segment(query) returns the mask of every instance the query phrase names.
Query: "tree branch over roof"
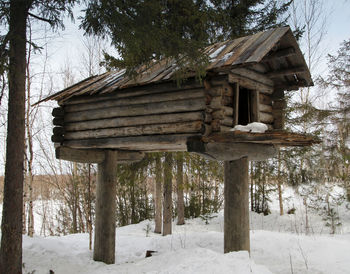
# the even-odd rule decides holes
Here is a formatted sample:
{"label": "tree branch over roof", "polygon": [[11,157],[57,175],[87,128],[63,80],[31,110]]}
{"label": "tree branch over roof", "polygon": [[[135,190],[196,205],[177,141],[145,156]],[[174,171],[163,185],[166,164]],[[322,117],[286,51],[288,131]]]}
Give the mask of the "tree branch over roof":
{"label": "tree branch over roof", "polygon": [[27,13],[32,17],[41,21],[49,23],[51,26],[54,26],[54,22],[53,21],[43,17],[41,17],[30,12]]}

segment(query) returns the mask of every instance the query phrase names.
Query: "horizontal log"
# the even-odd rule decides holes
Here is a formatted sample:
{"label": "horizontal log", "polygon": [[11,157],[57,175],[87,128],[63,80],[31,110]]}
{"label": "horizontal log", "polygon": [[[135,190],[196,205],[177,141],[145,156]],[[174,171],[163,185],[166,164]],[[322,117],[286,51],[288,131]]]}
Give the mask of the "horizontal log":
{"label": "horizontal log", "polygon": [[197,112],[174,113],[168,114],[162,114],[142,116],[130,117],[125,117],[105,119],[86,121],[67,123],[65,125],[65,129],[67,132],[72,131],[79,131],[93,129],[110,128],[114,128],[130,126],[148,125],[166,123],[174,123],[195,121],[204,120],[209,114],[204,113],[204,111],[199,111]]}
{"label": "horizontal log", "polygon": [[291,47],[287,48],[278,50],[263,58],[263,61],[271,61],[276,59],[289,57],[295,55],[296,53],[296,52],[295,48]]}
{"label": "horizontal log", "polygon": [[87,150],[76,149],[60,146],[55,149],[55,154],[57,159],[70,161],[74,162],[85,163],[101,163],[103,162],[105,158],[105,154],[103,150],[85,149]]}
{"label": "horizontal log", "polygon": [[229,131],[233,128],[230,126],[229,126],[220,125],[220,132],[224,132]]}
{"label": "horizontal log", "polygon": [[204,98],[197,98],[197,99],[173,101],[162,102],[146,104],[141,104],[129,106],[123,106],[100,109],[70,113],[66,114],[64,117],[65,122],[83,121],[100,119],[116,117],[135,116],[140,116],[154,114],[160,114],[182,112],[196,111],[200,110],[204,110],[206,105]]}
{"label": "horizontal log", "polygon": [[222,119],[227,116],[229,117],[233,117],[233,108],[231,107],[224,106],[219,110],[215,110],[212,114],[213,119]]}
{"label": "horizontal log", "polygon": [[221,86],[227,84],[228,80],[228,78],[227,74],[218,75],[216,74],[212,76],[209,80],[210,85],[213,86]]}
{"label": "horizontal log", "polygon": [[272,107],[271,105],[259,104],[259,110],[262,112],[271,113],[272,111]]}
{"label": "horizontal log", "polygon": [[223,83],[222,85],[218,86],[211,87],[211,88],[207,90],[208,94],[214,97],[215,96],[227,96],[232,97],[233,95],[233,90],[229,83]]}
{"label": "horizontal log", "polygon": [[214,133],[206,137],[202,137],[203,142],[216,143],[231,143],[236,142],[240,143],[244,142],[249,143],[272,144],[282,146],[309,146],[316,143],[320,143],[320,140],[312,136],[289,132],[281,130],[276,130],[263,133],[253,133],[237,131],[233,131],[222,133]]}
{"label": "horizontal log", "polygon": [[230,73],[229,78],[230,83],[237,83],[242,87],[254,90],[259,90],[260,93],[268,94],[272,94],[273,92],[273,87],[271,87],[262,83],[258,82],[248,78]]}
{"label": "horizontal log", "polygon": [[258,82],[265,85],[270,87],[271,89],[274,85],[274,82],[269,78],[264,75],[264,74],[254,71],[250,69],[242,68],[234,68],[236,69],[232,69],[231,72],[232,73],[239,76],[247,78],[256,82]]}
{"label": "horizontal log", "polygon": [[307,68],[302,66],[301,67],[297,67],[285,69],[275,70],[277,71],[271,71],[264,74],[268,77],[277,77],[290,75],[307,72]]}
{"label": "horizontal log", "polygon": [[268,105],[272,105],[272,100],[270,95],[261,94],[260,92],[259,97],[259,103],[262,104]]}
{"label": "horizontal log", "polygon": [[220,109],[224,106],[232,106],[233,102],[233,98],[228,96],[215,96],[217,97],[213,97],[209,105],[210,108],[213,109]]}
{"label": "horizontal log", "polygon": [[231,127],[232,129],[233,125],[233,118],[231,117],[223,117],[225,118],[221,120],[220,123],[221,125]]}
{"label": "horizontal log", "polygon": [[64,137],[61,135],[52,135],[51,137],[51,141],[55,143],[62,143],[64,141]]}
{"label": "horizontal log", "polygon": [[203,85],[198,82],[194,80],[188,80],[180,86],[174,81],[171,81],[163,83],[142,86],[122,89],[122,90],[119,89],[109,90],[110,93],[94,95],[85,95],[73,97],[68,100],[63,102],[59,100],[59,103],[67,105],[73,104],[88,103],[95,103],[100,101],[109,100],[116,100],[122,98],[134,97],[137,96],[153,94],[165,92],[177,91],[182,90],[194,89],[203,87]]}
{"label": "horizontal log", "polygon": [[260,120],[262,123],[266,123],[270,124],[273,123],[274,119],[272,114],[270,113],[260,112],[259,114]]}
{"label": "horizontal log", "polygon": [[[102,163],[105,158],[105,151],[100,149],[75,149],[67,147],[60,146],[55,149],[56,158],[58,159],[76,162],[83,163]],[[131,151],[118,151],[118,155],[117,162],[119,164],[136,162],[140,161],[144,158],[145,154],[141,152]]]}
{"label": "horizontal log", "polygon": [[65,140],[87,139],[98,138],[108,138],[115,137],[134,136],[151,135],[164,134],[171,134],[194,133],[198,133],[203,134],[205,131],[205,126],[203,121],[194,121],[192,122],[186,122],[166,124],[162,124],[146,125],[130,127],[112,128],[90,130],[67,132],[64,136]]}
{"label": "horizontal log", "polygon": [[239,159],[243,157],[248,157],[249,160],[258,161],[262,161],[273,157],[277,154],[277,150],[273,145],[259,144],[235,143],[205,143],[199,140],[189,140],[187,143],[187,148],[188,152],[193,152],[198,153],[208,158],[213,160],[226,161],[230,161]]}
{"label": "horizontal log", "polygon": [[88,103],[84,103],[72,105],[68,105],[64,108],[66,112],[74,112],[88,110],[118,106],[127,106],[140,104],[157,103],[155,102],[173,101],[186,99],[199,98],[205,98],[205,94],[204,89],[190,89],[190,90],[170,92],[164,93],[153,94],[149,94],[141,96],[137,96],[128,98],[112,99],[101,101]]}
{"label": "horizontal log", "polygon": [[64,125],[64,121],[63,117],[58,118],[60,117],[55,117],[53,120],[53,125],[62,126]]}
{"label": "horizontal log", "polygon": [[64,115],[64,109],[61,107],[56,107],[58,108],[53,108],[52,112],[52,116],[57,117],[63,117]]}
{"label": "horizontal log", "polygon": [[65,131],[63,127],[54,127],[53,130],[53,134],[56,135],[62,135],[66,132]]}
{"label": "horizontal log", "polygon": [[142,136],[129,137],[115,138],[91,139],[81,140],[75,140],[65,141],[62,145],[67,146],[74,148],[79,148],[83,149],[88,148],[95,148],[116,149],[127,150],[146,151],[144,152],[153,151],[187,151],[186,142],[189,137],[200,136],[195,134],[183,134],[179,135],[178,134],[174,135],[164,135]]}

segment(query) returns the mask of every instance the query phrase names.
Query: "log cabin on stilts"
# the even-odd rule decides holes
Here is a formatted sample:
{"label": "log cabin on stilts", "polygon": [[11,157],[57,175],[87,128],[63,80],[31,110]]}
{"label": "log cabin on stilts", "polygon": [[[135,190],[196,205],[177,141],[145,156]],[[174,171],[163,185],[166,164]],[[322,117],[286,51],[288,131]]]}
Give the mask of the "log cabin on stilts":
{"label": "log cabin on stilts", "polygon": [[[145,153],[159,151],[186,151],[196,153],[215,160],[224,161],[225,172],[224,177],[224,252],[250,249],[249,230],[248,171],[248,160],[263,160],[275,156],[279,146],[306,146],[315,143],[312,137],[283,131],[285,103],[283,92],[313,85],[310,73],[290,27],[281,27],[230,41],[218,43],[207,47],[204,52],[209,58],[205,76],[201,82],[195,80],[195,72],[188,71],[187,76],[182,84],[178,85],[175,80],[177,65],[175,61],[163,60],[146,67],[138,68],[136,77],[132,78],[127,76],[124,70],[109,72],[88,78],[41,101],[56,100],[60,106],[52,111],[54,126],[52,140],[56,146],[56,158],[65,160],[81,162],[98,163],[98,172],[94,250],[94,260],[113,264],[115,260],[115,164],[142,160]],[[236,131],[230,131],[235,125],[245,125],[258,121],[267,125],[268,131],[259,133]]]}

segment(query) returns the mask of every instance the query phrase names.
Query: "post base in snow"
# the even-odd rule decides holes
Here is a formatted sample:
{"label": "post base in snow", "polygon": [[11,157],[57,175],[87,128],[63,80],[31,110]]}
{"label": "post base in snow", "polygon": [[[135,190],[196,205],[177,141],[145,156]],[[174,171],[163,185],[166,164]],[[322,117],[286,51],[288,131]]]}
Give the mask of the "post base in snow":
{"label": "post base in snow", "polygon": [[107,264],[115,264],[115,240],[116,218],[116,202],[115,198],[116,194],[116,174],[117,152],[111,150],[105,152],[105,158],[103,162],[98,165],[97,185],[96,192],[96,214],[95,229],[94,246],[93,259],[96,261],[101,261]]}
{"label": "post base in snow", "polygon": [[248,173],[248,166],[249,162],[247,156],[237,160],[224,162],[224,254],[233,251],[245,250],[250,251],[249,219],[249,196]]}

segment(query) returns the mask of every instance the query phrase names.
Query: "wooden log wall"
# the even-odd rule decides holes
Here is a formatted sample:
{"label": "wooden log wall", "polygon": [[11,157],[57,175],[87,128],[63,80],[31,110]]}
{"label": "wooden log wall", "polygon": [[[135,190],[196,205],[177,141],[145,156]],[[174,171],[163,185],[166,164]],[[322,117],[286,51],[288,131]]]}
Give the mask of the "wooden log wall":
{"label": "wooden log wall", "polygon": [[[60,143],[73,148],[104,148],[131,149],[148,151],[161,150],[186,150],[186,136],[201,135],[210,135],[212,118],[211,111],[207,111],[211,104],[219,107],[221,101],[216,94],[209,95],[202,85],[194,82],[174,89],[174,85],[155,85],[152,89],[148,87],[130,88],[110,94],[76,97],[64,102],[60,102],[61,106],[53,110],[52,114],[54,118],[53,122],[55,126],[52,141]],[[150,141],[144,142],[147,138]]]}
{"label": "wooden log wall", "polygon": [[207,124],[211,131],[211,132],[228,131],[233,127],[234,123],[234,108],[233,104],[234,90],[232,86],[224,78],[222,81],[205,81],[204,85],[207,96],[210,98],[210,102],[207,106],[206,113],[212,116],[212,120]]}
{"label": "wooden log wall", "polygon": [[[186,140],[188,136],[207,136],[213,133],[228,131],[238,123],[239,83],[229,83],[230,77],[216,78],[205,80],[202,85],[194,82],[181,87],[174,88],[174,85],[167,84],[125,89],[109,94],[74,97],[67,101],[60,102],[61,106],[52,111],[54,125],[52,141],[73,148],[109,148],[129,150],[160,151],[186,150]],[[273,115],[274,108],[270,93],[265,91],[254,90],[251,97],[252,120],[266,123],[271,130],[276,119]]]}
{"label": "wooden log wall", "polygon": [[270,95],[262,94],[264,93],[259,93],[259,121],[268,125],[269,129],[272,129],[274,120],[272,113],[272,100]]}

